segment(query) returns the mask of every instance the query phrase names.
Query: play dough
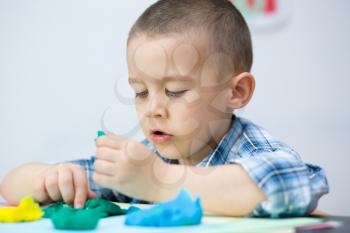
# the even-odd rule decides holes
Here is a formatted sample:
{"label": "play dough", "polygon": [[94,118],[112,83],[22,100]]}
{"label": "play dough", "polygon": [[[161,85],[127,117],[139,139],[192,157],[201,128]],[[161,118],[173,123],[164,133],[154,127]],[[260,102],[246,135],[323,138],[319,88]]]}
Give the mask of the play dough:
{"label": "play dough", "polygon": [[168,202],[158,203],[153,207],[149,209],[128,212],[125,221],[125,225],[141,226],[164,227],[176,226],[195,225],[201,223],[202,215],[202,210],[199,197],[193,201],[188,193],[183,189],[175,199]]}
{"label": "play dough", "polygon": [[19,222],[34,221],[40,219],[44,214],[44,213],[40,208],[38,204],[34,202],[34,200],[30,197],[24,197],[21,201],[19,205],[16,207],[1,207],[0,210],[0,222]]}
{"label": "play dough", "polygon": [[91,199],[87,201],[82,209],[73,208],[63,202],[59,202],[52,205],[44,209],[46,219],[47,218],[51,218],[53,224],[56,229],[84,230],[96,229],[99,219],[105,217],[118,215],[122,215],[126,214],[127,210],[122,209],[117,205],[103,199],[97,198],[99,199]]}

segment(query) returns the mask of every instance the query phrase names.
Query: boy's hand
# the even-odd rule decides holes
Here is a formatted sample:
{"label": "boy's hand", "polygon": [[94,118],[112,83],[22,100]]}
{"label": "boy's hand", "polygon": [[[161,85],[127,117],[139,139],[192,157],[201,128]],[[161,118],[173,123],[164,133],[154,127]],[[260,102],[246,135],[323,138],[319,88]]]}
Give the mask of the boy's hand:
{"label": "boy's hand", "polygon": [[155,172],[162,174],[161,172],[166,170],[169,165],[164,162],[154,154],[143,144],[133,140],[129,140],[110,133],[105,136],[99,137],[96,141],[96,160],[94,164],[95,170],[93,177],[94,181],[101,186],[116,190],[126,195],[129,195],[135,198],[152,201],[157,198],[160,193],[160,186],[155,176]]}
{"label": "boy's hand", "polygon": [[89,190],[87,178],[86,174],[83,168],[78,165],[67,163],[63,164],[53,165],[43,171],[38,177],[35,187],[34,193],[34,197],[37,201],[41,203],[45,203],[55,201],[63,201],[69,204],[74,204],[74,208],[82,208],[86,200],[87,199],[96,197],[96,194]]}

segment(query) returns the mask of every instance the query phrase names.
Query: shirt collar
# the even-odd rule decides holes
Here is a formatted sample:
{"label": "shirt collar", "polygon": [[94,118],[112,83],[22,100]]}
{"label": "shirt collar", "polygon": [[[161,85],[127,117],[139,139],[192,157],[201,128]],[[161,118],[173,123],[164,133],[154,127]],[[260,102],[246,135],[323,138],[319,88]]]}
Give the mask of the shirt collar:
{"label": "shirt collar", "polygon": [[231,126],[229,130],[220,141],[216,147],[212,152],[196,165],[198,167],[206,167],[216,165],[224,165],[230,152],[243,130],[243,128],[239,118],[234,115],[232,115],[232,117]]}

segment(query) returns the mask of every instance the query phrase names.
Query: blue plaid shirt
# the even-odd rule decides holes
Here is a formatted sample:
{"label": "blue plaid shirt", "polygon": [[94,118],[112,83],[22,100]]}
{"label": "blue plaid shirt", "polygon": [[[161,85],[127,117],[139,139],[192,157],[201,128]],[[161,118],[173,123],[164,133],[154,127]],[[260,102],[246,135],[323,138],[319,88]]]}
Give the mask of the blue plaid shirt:
{"label": "blue plaid shirt", "polygon": [[[243,118],[234,117],[231,128],[218,144],[215,149],[196,166],[203,167],[230,164],[240,164],[264,193],[267,199],[259,204],[250,216],[269,217],[300,216],[305,215],[311,212],[316,208],[319,198],[329,191],[326,177],[323,169],[318,166],[309,164],[303,163],[299,155],[286,144],[274,138],[264,129]],[[98,196],[112,201],[142,203],[140,200],[135,200],[116,191],[99,187],[92,179],[95,157],[93,156],[88,160],[77,160],[69,162],[81,165],[87,171],[90,187]],[[177,161],[164,158],[160,155],[154,146],[147,139],[142,142],[167,163],[177,163]]]}

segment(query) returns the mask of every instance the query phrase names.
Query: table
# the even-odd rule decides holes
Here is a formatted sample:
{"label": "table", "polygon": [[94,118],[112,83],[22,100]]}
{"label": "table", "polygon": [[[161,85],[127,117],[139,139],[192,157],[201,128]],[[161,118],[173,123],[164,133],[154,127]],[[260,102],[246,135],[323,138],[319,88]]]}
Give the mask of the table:
{"label": "table", "polygon": [[[238,218],[217,216],[210,213],[205,213],[203,220],[201,225],[181,227],[160,228],[136,227],[124,226],[124,222],[125,216],[118,216],[101,219],[96,230],[87,232],[95,232],[99,231],[108,233],[125,232],[135,233],[166,232],[176,233],[181,232],[194,232],[192,233],[203,232],[207,233],[211,232],[215,233],[234,232],[240,232],[251,233],[255,232],[260,233],[266,232],[273,233],[282,233],[299,232],[297,233],[312,232],[314,233],[319,232],[330,232],[334,233],[341,232],[350,232],[350,217],[330,216],[319,218],[320,217],[297,218],[275,219],[253,218]],[[0,223],[0,233],[6,233],[19,232],[34,233],[67,232],[77,233],[77,231],[62,231],[54,229],[50,220],[48,219],[42,219],[38,221],[23,223]],[[330,220],[342,222],[342,226],[331,230],[311,231],[305,231],[297,227],[303,225],[314,224]],[[131,204],[120,203],[116,203],[123,208],[127,208]],[[149,208],[151,205],[136,205],[141,208]]]}
{"label": "table", "polygon": [[350,216],[327,216],[323,217],[324,222],[325,221],[336,221],[341,223],[341,226],[331,229],[315,230],[309,231],[300,229],[297,227],[295,232],[298,233],[346,233],[350,232]]}

